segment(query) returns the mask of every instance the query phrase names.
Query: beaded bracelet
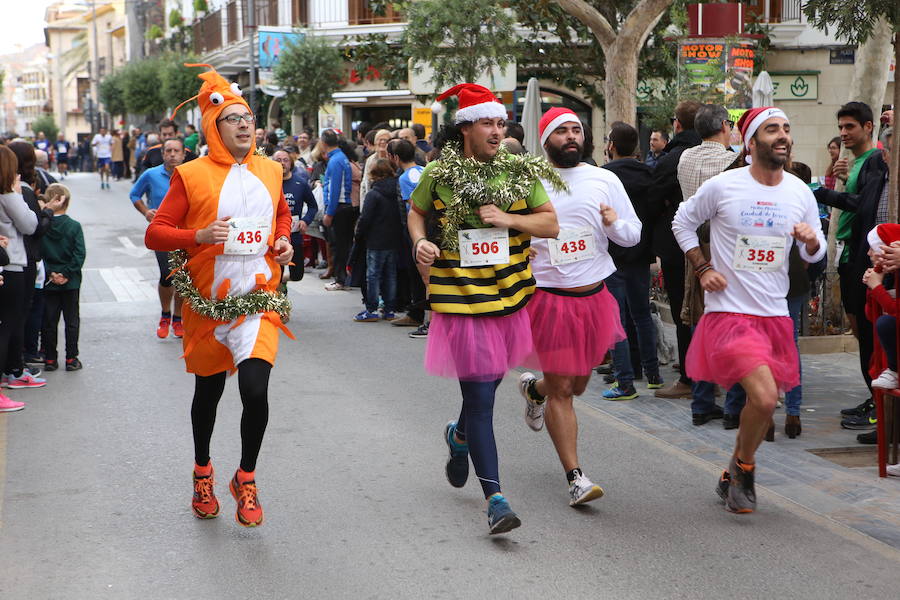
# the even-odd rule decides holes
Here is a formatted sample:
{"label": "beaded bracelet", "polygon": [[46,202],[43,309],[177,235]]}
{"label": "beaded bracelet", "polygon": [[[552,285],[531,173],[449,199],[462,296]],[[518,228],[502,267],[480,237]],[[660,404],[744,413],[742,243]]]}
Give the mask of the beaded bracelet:
{"label": "beaded bracelet", "polygon": [[699,266],[695,268],[695,274],[698,278],[698,279],[702,277],[702,274],[708,271],[713,269],[713,268],[708,261]]}

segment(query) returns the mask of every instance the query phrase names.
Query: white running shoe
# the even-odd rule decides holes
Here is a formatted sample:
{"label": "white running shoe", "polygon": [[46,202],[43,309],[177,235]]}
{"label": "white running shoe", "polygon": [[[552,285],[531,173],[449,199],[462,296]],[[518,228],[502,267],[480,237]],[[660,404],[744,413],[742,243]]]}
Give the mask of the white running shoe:
{"label": "white running shoe", "polygon": [[900,464],[896,464],[892,465],[887,465],[887,472],[888,476],[900,477]]}
{"label": "white running shoe", "polygon": [[528,391],[528,388],[532,381],[536,380],[536,376],[529,372],[526,372],[519,376],[519,390],[526,402],[525,422],[533,431],[540,431],[544,425],[544,411],[546,400],[539,403],[532,399]]}
{"label": "white running shoe", "polygon": [[603,489],[589,480],[583,473],[579,473],[569,485],[570,506],[580,505],[602,497],[604,493]]}
{"label": "white running shoe", "polygon": [[872,387],[890,390],[896,389],[900,383],[898,380],[898,373],[890,369],[885,369],[876,379],[871,382]]}

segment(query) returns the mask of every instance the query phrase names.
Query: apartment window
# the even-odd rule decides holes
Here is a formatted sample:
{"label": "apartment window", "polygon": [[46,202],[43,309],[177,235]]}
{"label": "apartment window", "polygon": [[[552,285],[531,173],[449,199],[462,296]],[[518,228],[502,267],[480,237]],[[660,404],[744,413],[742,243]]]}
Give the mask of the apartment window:
{"label": "apartment window", "polygon": [[392,23],[404,22],[404,19],[397,10],[390,6],[386,9],[383,15],[376,14],[370,6],[369,0],[349,0],[349,25],[362,25]]}
{"label": "apartment window", "polygon": [[77,107],[79,111],[84,111],[85,107],[84,106],[85,99],[90,93],[90,79],[86,77],[78,77],[76,82],[77,96]]}
{"label": "apartment window", "polygon": [[237,3],[233,1],[228,4],[226,9],[227,17],[227,39],[228,43],[236,42],[239,38],[238,17]]}
{"label": "apartment window", "polygon": [[[253,26],[257,27],[261,26],[278,25],[278,0],[255,0],[254,9],[255,22]],[[243,8],[244,24],[246,30],[248,23],[248,5],[244,1]]]}
{"label": "apartment window", "polygon": [[292,25],[298,25],[305,26],[309,24],[309,0],[292,0]]}

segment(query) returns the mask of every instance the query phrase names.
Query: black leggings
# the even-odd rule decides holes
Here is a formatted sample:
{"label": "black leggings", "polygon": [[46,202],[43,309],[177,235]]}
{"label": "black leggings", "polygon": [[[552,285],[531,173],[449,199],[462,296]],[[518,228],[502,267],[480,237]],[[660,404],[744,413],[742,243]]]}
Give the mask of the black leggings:
{"label": "black leggings", "polygon": [[[21,332],[24,323],[25,281],[25,274],[20,271],[3,271],[4,282],[0,289],[0,368],[5,370],[10,353],[17,351],[11,347],[17,332]],[[20,334],[17,349],[20,355],[22,351]]]}
{"label": "black leggings", "polygon": [[[254,472],[268,420],[268,406],[267,393],[271,364],[261,359],[251,358],[243,361],[238,365],[238,381],[243,410],[241,424],[242,451],[240,465],[241,469],[247,472]],[[218,403],[223,393],[227,374],[222,372],[209,376],[196,376],[195,390],[191,412],[196,462],[200,467],[209,464],[210,441],[214,428]]]}
{"label": "black leggings", "polygon": [[457,424],[457,436],[467,441],[472,462],[477,476],[481,484],[485,498],[500,492],[497,449],[493,429],[493,409],[496,390],[502,380],[501,378],[494,381],[460,381],[463,400],[462,408]]}

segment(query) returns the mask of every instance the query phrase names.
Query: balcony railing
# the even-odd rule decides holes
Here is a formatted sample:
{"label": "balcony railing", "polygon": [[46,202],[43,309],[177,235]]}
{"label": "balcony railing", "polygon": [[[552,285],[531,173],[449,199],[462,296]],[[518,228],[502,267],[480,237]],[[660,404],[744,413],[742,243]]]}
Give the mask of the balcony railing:
{"label": "balcony railing", "polygon": [[369,0],[349,0],[349,25],[364,25],[394,23],[404,22],[405,20],[398,11],[391,6],[388,7],[383,15],[376,14],[370,6]]}
{"label": "balcony railing", "polygon": [[210,13],[199,20],[193,25],[194,39],[194,51],[201,55],[205,53],[216,49],[222,46],[221,16],[221,10],[217,10]]}
{"label": "balcony railing", "polygon": [[[254,24],[256,27],[263,26],[274,26],[279,25],[278,12],[278,0],[255,0],[254,7]],[[245,30],[247,29],[248,21],[248,5],[246,1],[243,4],[243,13]]]}
{"label": "balcony railing", "polygon": [[763,22],[774,23],[802,22],[804,18],[802,10],[802,0],[744,0],[743,3],[746,7],[748,13],[752,13],[758,19]]}

